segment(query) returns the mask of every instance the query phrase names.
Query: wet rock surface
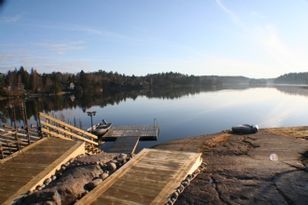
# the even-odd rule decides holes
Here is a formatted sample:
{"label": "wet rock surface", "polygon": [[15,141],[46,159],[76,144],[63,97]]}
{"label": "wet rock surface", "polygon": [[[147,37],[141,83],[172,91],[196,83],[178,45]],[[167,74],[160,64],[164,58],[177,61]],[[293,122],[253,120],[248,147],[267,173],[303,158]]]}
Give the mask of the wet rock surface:
{"label": "wet rock surface", "polygon": [[206,170],[201,172],[179,196],[175,204],[181,205],[196,204],[292,204],[308,204],[308,173],[307,164],[308,142],[307,138],[299,138],[282,136],[263,130],[259,132],[251,135],[235,135],[224,133],[208,136],[202,136],[175,141],[161,145],[156,146],[155,148],[162,149],[201,152],[203,153],[203,159],[208,165]]}
{"label": "wet rock surface", "polygon": [[[26,194],[26,195],[18,200],[15,204],[21,205],[26,204],[32,204],[41,205],[45,204],[62,205],[67,205],[74,204],[79,199],[93,189],[115,171],[122,166],[125,162],[129,160],[129,156],[122,154],[117,154],[103,153],[93,155],[88,155],[80,156],[66,164],[62,165],[61,170],[57,171],[55,175],[44,181],[46,181],[45,185],[38,187],[34,192]],[[110,163],[114,164],[112,167],[108,166]]]}

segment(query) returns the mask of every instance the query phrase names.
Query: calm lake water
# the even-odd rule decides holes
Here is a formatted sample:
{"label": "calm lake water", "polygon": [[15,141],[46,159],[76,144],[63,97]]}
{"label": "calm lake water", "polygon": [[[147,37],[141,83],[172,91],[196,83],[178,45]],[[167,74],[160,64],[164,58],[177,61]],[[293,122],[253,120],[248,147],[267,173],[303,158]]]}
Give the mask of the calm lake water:
{"label": "calm lake water", "polygon": [[[105,119],[112,122],[115,125],[146,125],[153,124],[153,119],[156,118],[160,128],[160,136],[158,141],[154,142],[142,142],[141,147],[149,146],[188,136],[194,136],[218,132],[235,125],[244,123],[257,124],[261,127],[268,127],[308,125],[308,89],[304,87],[261,87],[263,88],[210,89],[202,91],[198,90],[177,90],[159,93],[142,94],[134,93],[117,95],[94,97],[83,99],[79,99],[73,96],[67,96],[48,98],[27,99],[26,104],[28,116],[33,124],[35,120],[34,114],[38,111],[47,112],[78,126],[81,125],[84,129],[90,126],[90,120],[85,111],[96,111],[97,113],[94,119],[95,123]],[[2,120],[9,124],[9,119],[12,114],[8,107],[8,102],[2,100],[1,109]]]}

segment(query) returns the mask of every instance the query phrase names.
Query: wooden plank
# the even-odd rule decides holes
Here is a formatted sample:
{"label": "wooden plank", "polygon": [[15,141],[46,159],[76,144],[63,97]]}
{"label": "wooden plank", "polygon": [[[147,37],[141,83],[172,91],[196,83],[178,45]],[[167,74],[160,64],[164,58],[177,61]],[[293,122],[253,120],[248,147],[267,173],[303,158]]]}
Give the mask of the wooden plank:
{"label": "wooden plank", "polygon": [[[83,141],[96,145],[98,145],[98,143],[89,139],[80,136],[74,133],[68,131],[56,126],[54,126],[46,122],[43,122],[42,120],[41,124],[46,127],[48,127],[52,129],[65,134],[73,137],[78,139],[79,140]],[[42,128],[42,131],[57,137],[71,140],[71,139],[62,134],[59,134],[51,131],[44,128]]]}
{"label": "wooden plank", "polygon": [[[66,141],[55,138],[45,138],[25,148],[25,150],[18,152],[12,157],[0,164],[0,204],[12,204],[15,198],[29,190],[33,190],[37,185],[41,185],[45,179],[50,177],[56,170],[60,168],[61,164],[65,163],[72,158],[85,153],[85,146],[84,142],[76,141]],[[42,146],[50,147],[49,152],[41,152],[39,156],[35,146]],[[52,149],[53,147],[62,148],[61,150],[57,149]]]}
{"label": "wooden plank", "polygon": [[31,144],[24,148],[19,151],[12,154],[10,156],[0,160],[0,165],[9,160],[17,156],[18,156],[18,154],[25,152],[30,149],[44,142],[46,142],[44,141],[48,139],[49,138],[44,138],[40,140],[32,144]]}
{"label": "wooden plank", "polygon": [[112,141],[112,145],[106,149],[104,149],[105,152],[118,153],[125,153],[129,154],[134,153],[139,141],[139,137],[122,137],[115,140],[117,141],[113,142]]}
{"label": "wooden plank", "polygon": [[88,194],[84,196],[81,200],[77,201],[75,205],[81,205],[88,204],[92,204],[97,198],[98,197],[112,186],[116,180],[123,176],[126,172],[128,172],[133,165],[139,162],[146,153],[146,151],[145,149],[138,153],[133,159],[128,162],[114,173],[109,177],[102,183],[94,189]]}
{"label": "wooden plank", "polygon": [[201,153],[195,153],[171,151],[167,151],[151,149],[143,149],[140,153],[113,174],[80,200],[76,205],[87,204],[132,204],[136,205],[155,204],[162,204],[166,203],[169,196],[180,185],[181,181],[185,179],[187,175],[192,173],[202,164]]}
{"label": "wooden plank", "polygon": [[157,140],[159,133],[159,129],[158,127],[150,126],[114,126],[116,127],[112,127],[102,138],[103,139],[110,139],[124,137],[132,136],[136,136],[140,137],[140,140]]}
{"label": "wooden plank", "polygon": [[52,121],[56,123],[58,123],[58,124],[70,129],[87,136],[88,137],[92,138],[96,140],[99,138],[95,135],[78,128],[77,128],[73,126],[63,122],[64,121],[59,120],[48,115],[41,112],[40,111],[39,116],[40,118],[44,118]]}

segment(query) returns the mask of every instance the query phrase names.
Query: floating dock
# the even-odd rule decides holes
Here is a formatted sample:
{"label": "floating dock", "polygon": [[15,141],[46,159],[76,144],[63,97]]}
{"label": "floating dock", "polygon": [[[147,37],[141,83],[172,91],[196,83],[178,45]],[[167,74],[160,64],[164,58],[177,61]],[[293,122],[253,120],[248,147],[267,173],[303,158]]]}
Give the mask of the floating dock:
{"label": "floating dock", "polygon": [[36,186],[43,184],[44,180],[48,178],[55,173],[56,170],[64,163],[78,155],[85,153],[85,146],[84,142],[63,140],[55,138],[44,138],[26,147],[22,150],[13,154],[10,156],[0,161],[0,204],[5,205],[11,205],[16,198],[30,190],[34,190]]}
{"label": "floating dock", "polygon": [[[119,137],[121,138],[117,138],[115,142],[109,142],[104,144],[102,148],[105,151],[103,152],[114,153],[119,153],[134,154],[137,147],[139,141],[139,137]],[[109,146],[104,146],[104,145],[108,145]]]}
{"label": "floating dock", "polygon": [[138,145],[139,141],[148,141],[152,140],[156,141],[159,135],[159,128],[156,125],[152,126],[116,126],[111,128],[106,134],[101,137],[101,140],[106,141],[114,141],[107,146],[102,147],[103,151],[108,152],[115,153],[119,153],[134,154],[135,151]]}
{"label": "floating dock", "polygon": [[95,204],[99,205],[104,204],[108,205],[115,204],[119,205],[136,204],[136,205],[165,204],[169,197],[186,177],[191,174],[202,164],[201,153],[193,153],[173,151],[167,151],[152,149],[144,149],[127,163],[95,188],[75,204],[79,205],[90,204]]}
{"label": "floating dock", "polygon": [[157,139],[159,135],[159,127],[155,126],[116,126],[111,128],[102,138],[102,139],[107,141],[110,140],[116,140],[117,138],[126,137],[139,137],[141,141],[144,140],[157,140]]}

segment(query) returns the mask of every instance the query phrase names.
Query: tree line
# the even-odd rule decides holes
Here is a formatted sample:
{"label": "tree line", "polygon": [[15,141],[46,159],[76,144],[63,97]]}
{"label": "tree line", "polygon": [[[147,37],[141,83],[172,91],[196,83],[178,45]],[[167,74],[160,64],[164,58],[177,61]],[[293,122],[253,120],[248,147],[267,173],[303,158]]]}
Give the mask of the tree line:
{"label": "tree line", "polygon": [[68,93],[66,92],[74,93],[78,95],[91,94],[96,94],[104,92],[125,91],[148,89],[158,89],[165,88],[201,86],[212,84],[216,80],[213,78],[203,78],[191,75],[186,75],[174,72],[161,73],[155,74],[150,74],[143,76],[126,75],[115,72],[108,72],[101,70],[94,72],[85,72],[82,70],[76,74],[56,72],[48,73],[38,73],[34,68],[29,72],[23,67],[5,73],[0,73],[0,96],[28,95],[49,94],[47,95],[55,94]]}
{"label": "tree line", "polygon": [[202,88],[210,86],[218,86],[232,84],[263,85],[270,81],[276,83],[304,84],[308,84],[308,73],[292,73],[286,74],[274,79],[252,79],[240,76],[202,76],[186,75],[175,72],[168,72],[164,73],[150,74],[143,76],[126,75],[115,72],[108,72],[101,70],[94,72],[85,72],[82,70],[76,74],[56,72],[48,73],[40,73],[33,69],[29,72],[23,67],[5,73],[0,73],[0,97],[19,95],[50,95],[68,93],[73,93],[77,95],[95,95],[104,92],[114,92],[118,91],[122,92],[129,91],[152,90],[171,88],[178,88],[187,87]]}

